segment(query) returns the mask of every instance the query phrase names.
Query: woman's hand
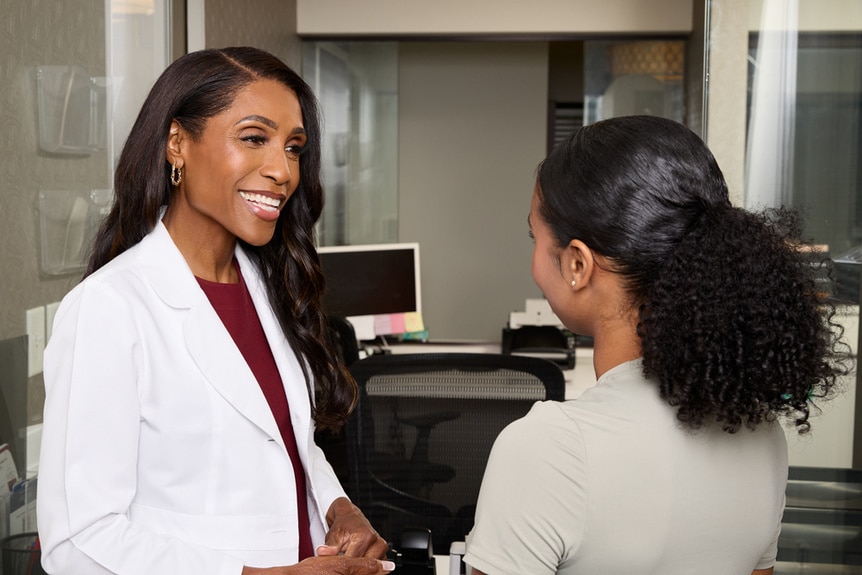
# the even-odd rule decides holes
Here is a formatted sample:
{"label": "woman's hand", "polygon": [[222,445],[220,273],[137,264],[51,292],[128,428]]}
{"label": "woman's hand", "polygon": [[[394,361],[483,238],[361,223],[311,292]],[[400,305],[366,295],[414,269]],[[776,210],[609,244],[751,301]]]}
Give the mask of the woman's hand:
{"label": "woman's hand", "polygon": [[326,537],[326,544],[316,548],[317,556],[306,559],[294,565],[264,568],[244,567],[241,575],[383,575],[395,569],[394,563],[382,560],[388,548],[387,542],[379,536],[359,509],[346,498],[339,498],[333,502],[325,516],[330,527]]}
{"label": "woman's hand", "polygon": [[395,569],[395,565],[391,562],[364,557],[349,557],[345,555],[337,555],[333,556],[321,556],[308,558],[292,566],[285,566],[264,568],[244,567],[241,575],[384,575]]}
{"label": "woman's hand", "polygon": [[326,537],[326,544],[317,548],[317,556],[327,556],[344,555],[350,557],[363,557],[377,559],[383,558],[388,548],[387,542],[379,536],[359,509],[346,498],[339,498],[332,503],[326,515],[327,522],[330,528]]}

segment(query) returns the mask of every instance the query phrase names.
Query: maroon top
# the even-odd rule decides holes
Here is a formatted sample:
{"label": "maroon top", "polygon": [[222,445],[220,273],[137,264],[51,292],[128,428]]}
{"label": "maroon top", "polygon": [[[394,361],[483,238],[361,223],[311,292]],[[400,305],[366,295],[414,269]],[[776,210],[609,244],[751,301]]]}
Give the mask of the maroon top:
{"label": "maroon top", "polygon": [[310,522],[307,501],[306,477],[302,466],[290,417],[289,407],[282,380],[249,292],[236,264],[240,282],[236,284],[221,284],[197,278],[198,282],[233,339],[258,382],[271,409],[292,463],[295,477],[299,539],[299,550],[298,557],[300,561],[314,555],[310,532]]}

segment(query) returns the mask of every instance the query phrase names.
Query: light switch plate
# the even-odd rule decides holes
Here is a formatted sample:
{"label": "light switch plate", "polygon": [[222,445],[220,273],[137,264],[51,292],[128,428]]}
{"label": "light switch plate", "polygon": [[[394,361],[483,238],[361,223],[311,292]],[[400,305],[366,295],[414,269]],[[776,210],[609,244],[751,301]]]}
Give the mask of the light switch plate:
{"label": "light switch plate", "polygon": [[26,327],[28,338],[28,377],[32,377],[42,372],[43,359],[43,355],[45,344],[45,306],[41,306],[26,311]]}

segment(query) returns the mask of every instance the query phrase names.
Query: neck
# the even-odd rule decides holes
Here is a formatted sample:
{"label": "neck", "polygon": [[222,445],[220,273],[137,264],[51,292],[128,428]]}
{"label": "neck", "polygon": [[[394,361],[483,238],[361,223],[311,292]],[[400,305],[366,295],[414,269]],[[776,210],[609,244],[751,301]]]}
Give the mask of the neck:
{"label": "neck", "polygon": [[638,358],[642,356],[641,343],[636,331],[637,321],[636,317],[620,318],[620,321],[604,322],[594,334],[594,345],[593,360],[594,368],[597,379],[611,369],[621,364]]}
{"label": "neck", "polygon": [[239,277],[232,257],[227,262],[219,261],[212,261],[207,263],[197,260],[194,264],[187,259],[194,275],[201,279],[216,283],[231,284],[239,283]]}
{"label": "neck", "polygon": [[187,217],[188,211],[184,211],[181,204],[174,202],[168,208],[162,220],[171,237],[195,276],[208,281],[219,283],[237,283],[239,279],[233,261],[237,238],[215,222],[199,216]]}

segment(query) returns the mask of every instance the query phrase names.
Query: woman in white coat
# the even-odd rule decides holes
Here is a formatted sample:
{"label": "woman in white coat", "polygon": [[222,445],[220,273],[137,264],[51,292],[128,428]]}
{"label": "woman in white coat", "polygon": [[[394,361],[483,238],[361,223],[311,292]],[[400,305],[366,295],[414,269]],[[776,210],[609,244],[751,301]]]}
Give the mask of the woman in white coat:
{"label": "woman in white coat", "polygon": [[381,559],[387,547],[358,509],[350,503],[313,438],[314,426],[338,427],[348,415],[355,399],[355,384],[327,344],[320,303],[324,285],[313,242],[313,228],[323,206],[320,172],[320,126],[315,98],[303,80],[273,55],[249,47],[195,52],[175,61],[154,85],[124,147],[116,170],[115,202],[98,234],[85,279],[62,302],[45,357],[46,396],[38,516],[44,568],[51,574],[231,575],[258,573],[379,574],[393,568]]}

